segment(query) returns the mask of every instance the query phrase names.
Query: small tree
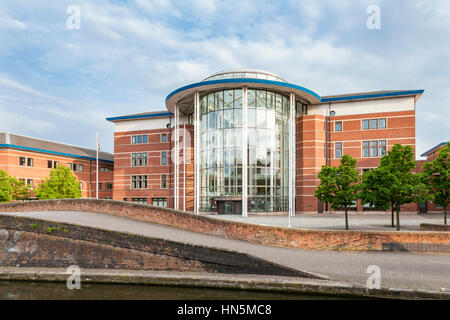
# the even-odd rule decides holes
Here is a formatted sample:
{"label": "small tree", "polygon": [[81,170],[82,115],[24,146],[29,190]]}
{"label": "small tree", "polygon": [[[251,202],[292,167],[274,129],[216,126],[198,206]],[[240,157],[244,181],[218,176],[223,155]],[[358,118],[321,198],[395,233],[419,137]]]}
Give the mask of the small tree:
{"label": "small tree", "polygon": [[396,212],[397,230],[400,230],[400,209],[402,205],[413,202],[426,200],[426,188],[421,174],[415,174],[410,171],[416,167],[413,151],[411,146],[403,146],[397,143],[388,154],[381,159],[377,174],[383,177],[377,185],[372,185],[373,197],[379,196],[384,198],[384,201],[388,201]]}
{"label": "small tree", "polygon": [[68,167],[60,166],[56,166],[56,168],[52,169],[50,173],[49,178],[44,179],[39,185],[35,191],[36,196],[40,199],[49,199],[80,198],[82,195],[79,183],[73,175],[71,171]]}
{"label": "small tree", "polygon": [[391,224],[393,228],[395,226],[394,219],[394,206],[393,199],[391,199],[389,187],[392,181],[390,181],[392,175],[386,174],[386,168],[379,168],[364,172],[362,177],[361,190],[359,196],[363,204],[368,204],[372,207],[385,210],[389,209],[391,206]]}
{"label": "small tree", "polygon": [[345,212],[345,227],[348,231],[348,209],[358,197],[358,187],[357,183],[359,179],[359,175],[356,166],[356,159],[354,159],[348,155],[344,155],[338,168],[334,167],[323,166],[318,176],[320,180],[320,184],[315,192],[315,196],[321,201],[329,203],[334,210],[343,208]]}
{"label": "small tree", "polygon": [[16,179],[15,177],[10,177],[10,183],[12,190],[11,197],[12,195],[12,200],[25,200],[29,198],[30,196],[30,191],[27,185],[25,185],[25,181]]}
{"label": "small tree", "polygon": [[12,200],[12,187],[10,182],[10,178],[6,172],[2,170],[0,170],[0,203],[4,202],[8,202]]}
{"label": "small tree", "polygon": [[444,224],[447,224],[447,207],[450,203],[450,142],[440,150],[438,155],[432,162],[428,162],[423,165],[423,170],[428,191],[433,201],[444,208]]}

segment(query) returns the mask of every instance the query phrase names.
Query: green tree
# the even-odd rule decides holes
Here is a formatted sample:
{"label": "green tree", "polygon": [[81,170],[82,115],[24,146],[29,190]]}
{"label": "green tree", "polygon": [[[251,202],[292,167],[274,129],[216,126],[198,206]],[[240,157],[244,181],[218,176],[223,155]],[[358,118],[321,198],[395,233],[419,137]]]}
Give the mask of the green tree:
{"label": "green tree", "polygon": [[79,183],[73,175],[71,171],[68,167],[60,166],[56,166],[56,168],[52,169],[50,173],[49,178],[44,179],[35,190],[36,197],[40,199],[53,199],[76,198],[80,198],[82,195]]}
{"label": "green tree", "polygon": [[389,186],[391,182],[389,179],[391,179],[391,175],[386,174],[386,168],[379,168],[367,171],[363,174],[361,183],[360,187],[361,191],[359,197],[363,204],[368,204],[372,207],[384,210],[391,208],[391,222],[393,228],[395,226],[394,219],[394,206],[393,199],[391,199],[389,189],[387,186]]}
{"label": "green tree", "polygon": [[18,180],[18,179],[14,177],[10,177],[10,183],[12,190],[11,194],[12,198],[12,200],[25,200],[29,198],[30,197],[30,193],[29,186],[25,185],[25,181]]}
{"label": "green tree", "polygon": [[340,166],[336,168],[336,167],[323,166],[318,176],[320,180],[320,184],[315,192],[315,196],[321,201],[329,203],[334,210],[343,208],[345,212],[345,227],[348,231],[348,209],[358,197],[358,192],[359,186],[357,183],[359,179],[359,175],[356,166],[356,159],[354,159],[348,155],[344,155],[340,162]]}
{"label": "green tree", "polygon": [[10,178],[6,172],[2,170],[0,170],[0,203],[4,202],[8,202],[12,200],[12,187],[10,182]]}
{"label": "green tree", "polygon": [[450,203],[450,142],[440,150],[438,155],[432,162],[428,162],[423,165],[423,172],[426,180],[427,188],[432,200],[444,208],[444,224],[447,224],[447,207]]}
{"label": "green tree", "polygon": [[411,171],[416,167],[416,161],[414,161],[414,154],[411,146],[403,146],[397,143],[388,154],[381,159],[379,167],[370,173],[366,173],[361,186],[361,192],[360,196],[364,203],[370,203],[376,206],[378,205],[383,208],[386,208],[386,203],[390,204],[392,211],[396,211],[397,230],[400,230],[400,209],[402,205],[413,202],[427,200],[426,187],[423,181],[423,175],[419,174],[415,174]]}

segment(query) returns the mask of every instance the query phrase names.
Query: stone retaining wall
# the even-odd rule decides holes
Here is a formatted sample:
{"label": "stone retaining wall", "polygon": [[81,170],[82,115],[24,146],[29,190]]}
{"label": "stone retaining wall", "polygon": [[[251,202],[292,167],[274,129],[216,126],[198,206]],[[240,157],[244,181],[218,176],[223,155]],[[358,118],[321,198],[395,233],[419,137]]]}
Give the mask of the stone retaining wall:
{"label": "stone retaining wall", "polygon": [[41,211],[81,211],[103,213],[171,226],[178,228],[229,238],[243,240],[273,246],[321,250],[358,250],[436,252],[450,252],[450,234],[446,232],[434,232],[420,231],[414,232],[398,231],[367,231],[311,230],[292,229],[277,227],[257,225],[220,220],[170,209],[113,200],[79,199],[64,199],[60,200],[29,201],[0,204],[0,212]]}

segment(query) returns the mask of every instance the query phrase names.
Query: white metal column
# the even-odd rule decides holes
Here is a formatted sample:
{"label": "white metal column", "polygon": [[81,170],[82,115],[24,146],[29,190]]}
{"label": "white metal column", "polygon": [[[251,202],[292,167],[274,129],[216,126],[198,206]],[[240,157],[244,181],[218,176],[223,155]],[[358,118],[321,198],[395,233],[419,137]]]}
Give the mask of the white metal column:
{"label": "white metal column", "polygon": [[178,105],[176,105],[175,108],[175,134],[174,151],[173,160],[174,158],[175,172],[175,180],[174,201],[174,209],[178,210],[179,208],[179,201],[178,203],[179,197],[179,112]]}
{"label": "white metal column", "polygon": [[194,184],[195,182],[194,189],[194,213],[199,215],[200,193],[200,146],[201,148],[200,141],[200,97],[197,91],[194,96],[194,168]]}
{"label": "white metal column", "polygon": [[242,144],[242,217],[248,217],[248,134],[247,111],[248,105],[247,100],[247,87],[243,87],[243,96],[242,109],[243,121]]}
{"label": "white metal column", "polygon": [[290,217],[295,216],[295,139],[295,117],[296,113],[295,106],[295,94],[291,93],[290,98],[290,106],[289,129],[289,214],[288,212],[289,220],[289,226],[291,226]]}
{"label": "white metal column", "polygon": [[183,131],[183,211],[186,211],[186,117],[184,118]]}

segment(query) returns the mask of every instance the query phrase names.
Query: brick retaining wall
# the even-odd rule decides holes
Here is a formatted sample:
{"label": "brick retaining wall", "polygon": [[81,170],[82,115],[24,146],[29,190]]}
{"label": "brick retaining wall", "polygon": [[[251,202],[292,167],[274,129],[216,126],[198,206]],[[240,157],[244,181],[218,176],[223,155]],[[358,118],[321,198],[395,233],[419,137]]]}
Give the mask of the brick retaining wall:
{"label": "brick retaining wall", "polygon": [[210,248],[154,238],[128,234],[69,224],[65,224],[30,218],[2,215],[0,219],[0,266],[41,267],[67,267],[71,265],[77,265],[82,268],[145,270],[160,271],[168,271],[173,270],[180,271],[245,274],[282,275],[287,276],[316,277],[306,273],[247,255],[239,252],[215,248]]}
{"label": "brick retaining wall", "polygon": [[29,201],[0,204],[0,212],[39,211],[81,211],[103,213],[171,226],[178,228],[229,238],[242,240],[273,246],[321,250],[361,250],[390,251],[394,250],[424,252],[450,252],[450,234],[445,232],[407,231],[358,231],[306,230],[257,225],[220,220],[170,209],[113,200],[79,199]]}
{"label": "brick retaining wall", "polygon": [[444,232],[445,231],[449,232],[450,230],[450,225],[429,224],[424,223],[425,224],[420,224],[420,230],[423,231],[440,231]]}

